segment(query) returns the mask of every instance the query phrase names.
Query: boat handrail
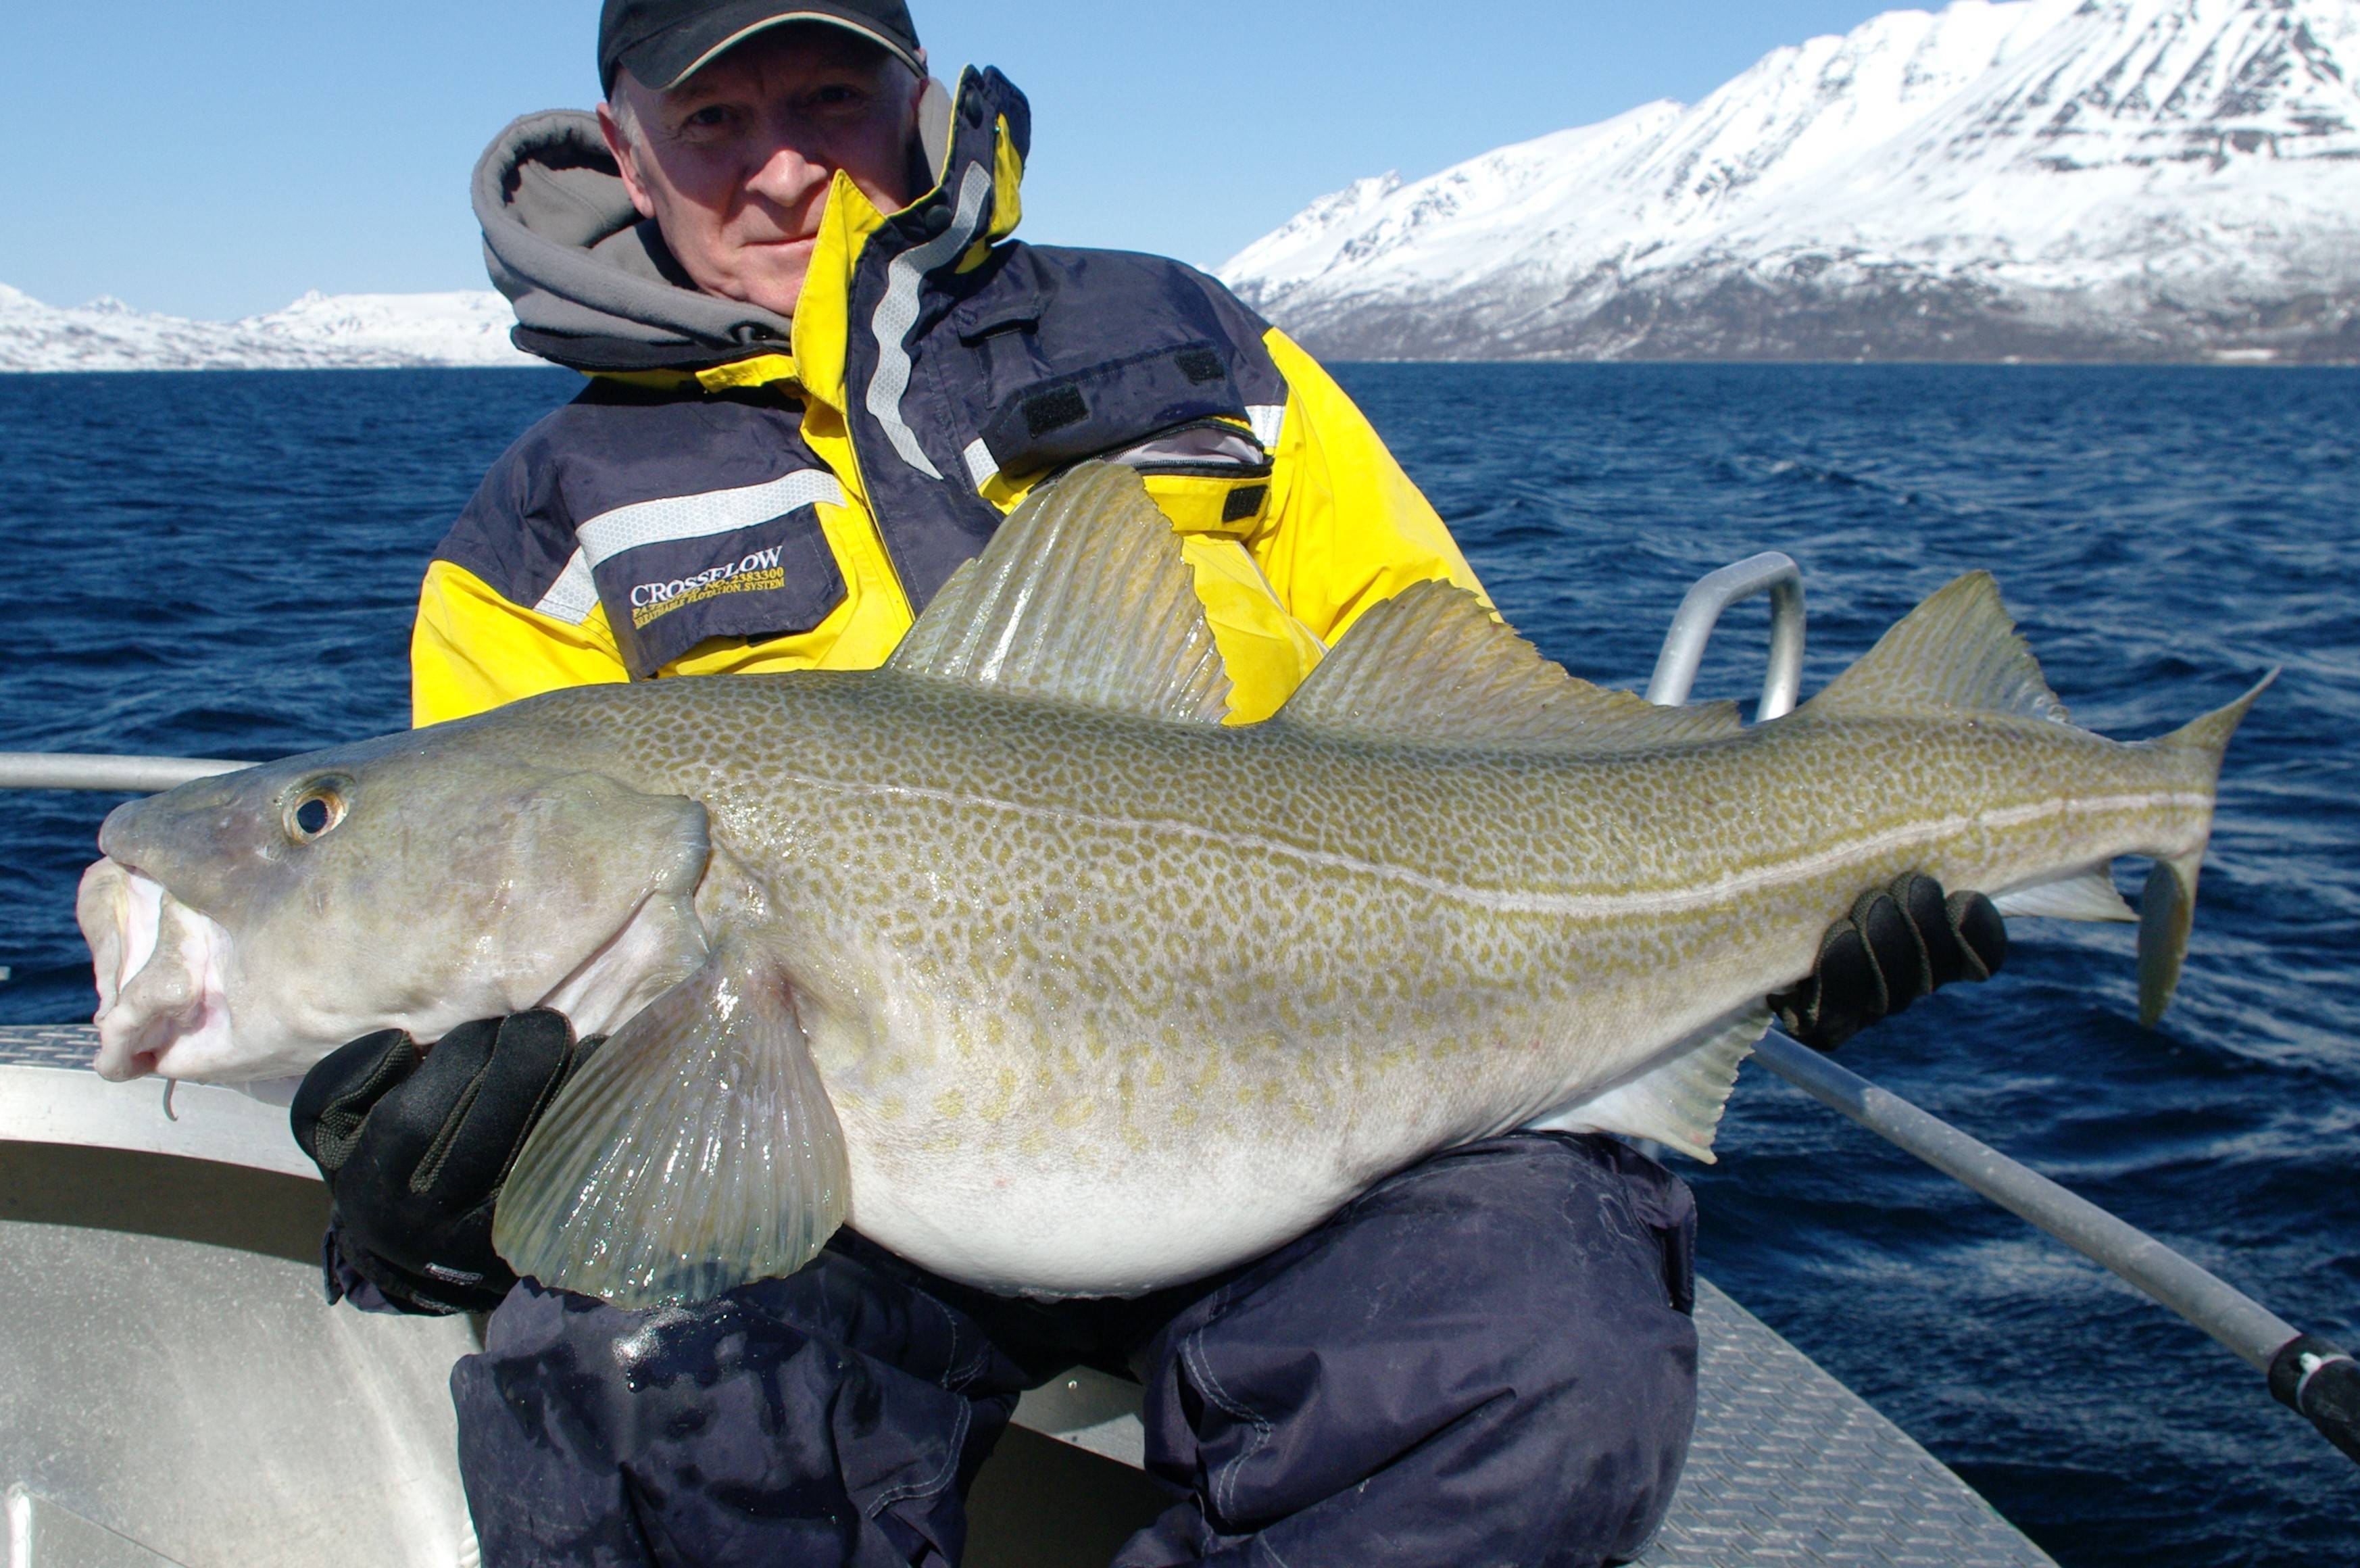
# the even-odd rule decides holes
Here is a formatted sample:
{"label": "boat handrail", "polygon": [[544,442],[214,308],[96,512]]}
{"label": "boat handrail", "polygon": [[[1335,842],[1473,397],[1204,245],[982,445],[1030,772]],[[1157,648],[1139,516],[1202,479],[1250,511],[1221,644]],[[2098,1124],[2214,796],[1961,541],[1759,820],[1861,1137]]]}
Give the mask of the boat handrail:
{"label": "boat handrail", "polygon": [[1686,704],[1706,646],[1722,613],[1733,604],[1766,593],[1773,601],[1767,667],[1755,717],[1757,722],[1782,716],[1793,708],[1800,693],[1806,617],[1802,574],[1797,562],[1781,552],[1765,552],[1715,571],[1698,580],[1688,591],[1666,634],[1646,691],[1646,701],[1666,707]]}
{"label": "boat handrail", "polygon": [[0,751],[0,789],[76,790],[148,794],[168,790],[192,780],[242,770],[256,764],[244,761],[133,755]]}

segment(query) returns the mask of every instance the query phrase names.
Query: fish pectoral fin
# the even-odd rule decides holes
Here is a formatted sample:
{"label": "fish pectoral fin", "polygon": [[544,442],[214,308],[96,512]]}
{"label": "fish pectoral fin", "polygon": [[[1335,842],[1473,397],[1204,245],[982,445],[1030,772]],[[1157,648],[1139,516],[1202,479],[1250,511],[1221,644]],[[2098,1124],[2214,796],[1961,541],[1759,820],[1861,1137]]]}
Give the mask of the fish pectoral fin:
{"label": "fish pectoral fin", "polygon": [[2093,922],[2130,923],[2139,918],[2114,886],[2109,863],[2011,891],[1993,899],[2002,916],[2039,917]]}
{"label": "fish pectoral fin", "polygon": [[1714,1163],[1712,1146],[1719,1123],[1742,1063],[1770,1027],[1770,1013],[1758,1001],[1695,1032],[1654,1067],[1584,1100],[1565,1105],[1525,1125],[1527,1130],[1606,1133],[1655,1141],[1706,1163]]}
{"label": "fish pectoral fin", "polygon": [[842,1132],[810,1054],[788,979],[743,938],[725,940],[701,970],[653,1001],[587,1058],[536,1127],[505,1183],[495,1217],[494,1245],[520,1276],[634,1309],[709,1299],[743,1283],[793,1274],[817,1253],[847,1213],[848,1168]]}

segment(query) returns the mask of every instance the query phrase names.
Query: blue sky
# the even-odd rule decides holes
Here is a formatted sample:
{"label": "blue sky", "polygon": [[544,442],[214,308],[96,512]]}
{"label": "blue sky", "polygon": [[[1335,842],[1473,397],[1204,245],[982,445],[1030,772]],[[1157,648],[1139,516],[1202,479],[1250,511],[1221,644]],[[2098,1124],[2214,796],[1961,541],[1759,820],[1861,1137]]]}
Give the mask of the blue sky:
{"label": "blue sky", "polygon": [[[10,210],[0,228],[0,280],[59,305],[110,294],[143,309],[223,319],[275,308],[311,287],[333,292],[485,287],[465,182],[481,146],[517,113],[594,102],[595,0],[414,0],[400,5],[260,0],[99,0],[79,6],[0,6],[0,52],[11,81],[0,99],[0,144],[10,148]],[[1866,0],[1478,0],[1116,6],[1100,0],[912,0],[912,12],[938,71],[967,62],[997,64],[1028,93],[1036,115],[1024,233],[1037,240],[1148,249],[1214,265],[1323,193],[1389,167],[1417,177],[1500,145],[1602,118],[1660,96],[1692,102],[1775,46],[1848,28],[1887,6]]]}

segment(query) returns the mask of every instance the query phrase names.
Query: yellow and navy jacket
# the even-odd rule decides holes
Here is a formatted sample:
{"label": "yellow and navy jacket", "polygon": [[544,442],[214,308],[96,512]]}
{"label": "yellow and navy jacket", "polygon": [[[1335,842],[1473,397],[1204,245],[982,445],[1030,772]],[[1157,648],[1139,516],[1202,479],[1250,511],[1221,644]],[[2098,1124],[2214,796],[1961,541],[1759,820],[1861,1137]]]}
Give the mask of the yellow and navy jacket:
{"label": "yellow and navy jacket", "polygon": [[1315,362],[1206,275],[1164,258],[1014,242],[1029,126],[1026,101],[997,71],[965,74],[955,99],[933,92],[923,130],[938,174],[931,191],[901,213],[882,214],[842,175],[836,177],[805,287],[792,319],[695,291],[628,201],[591,115],[559,112],[519,120],[485,154],[473,191],[494,280],[517,306],[519,346],[589,375],[586,390],[530,431],[497,463],[429,566],[413,637],[413,717],[430,724],[561,686],[693,674],[877,666],[938,589],[1036,483],[1087,457],[1132,465],[1178,532],[1233,684],[1233,721],[1267,718],[1360,613],[1415,582],[1438,577],[1478,587],[1450,535],[1351,402]]}

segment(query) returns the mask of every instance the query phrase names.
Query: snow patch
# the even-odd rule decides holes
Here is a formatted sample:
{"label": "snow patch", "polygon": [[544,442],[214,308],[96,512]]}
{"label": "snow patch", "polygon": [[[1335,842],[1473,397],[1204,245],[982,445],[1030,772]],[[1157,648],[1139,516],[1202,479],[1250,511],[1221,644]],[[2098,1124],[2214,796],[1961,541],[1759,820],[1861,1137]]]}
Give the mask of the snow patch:
{"label": "snow patch", "polygon": [[488,291],[409,294],[305,295],[282,310],[231,323],[204,322],[142,312],[109,297],[71,308],[52,307],[0,283],[0,372],[521,366],[541,363],[513,347],[508,335],[514,320],[506,299]]}

